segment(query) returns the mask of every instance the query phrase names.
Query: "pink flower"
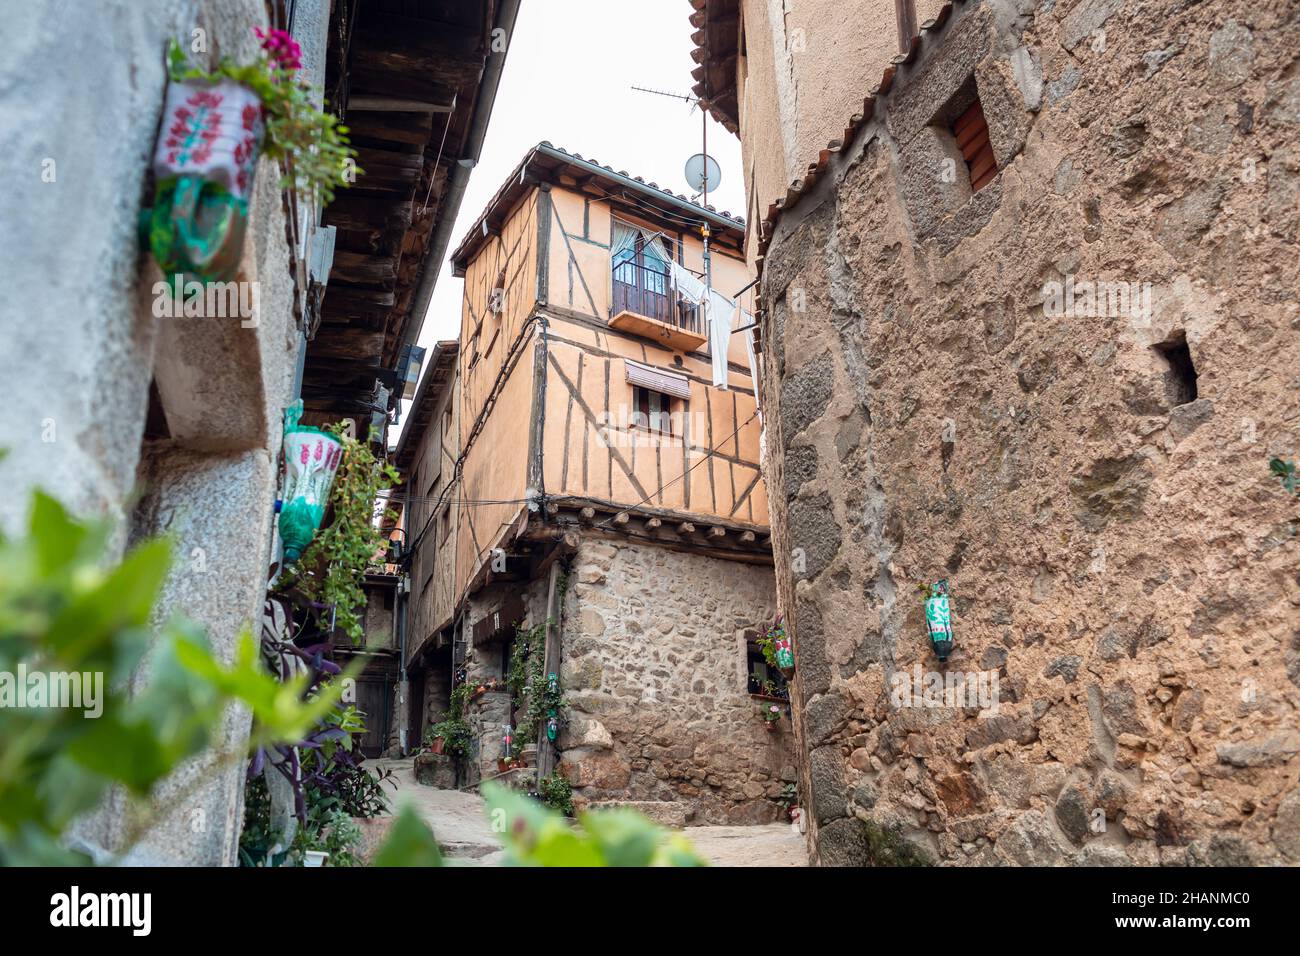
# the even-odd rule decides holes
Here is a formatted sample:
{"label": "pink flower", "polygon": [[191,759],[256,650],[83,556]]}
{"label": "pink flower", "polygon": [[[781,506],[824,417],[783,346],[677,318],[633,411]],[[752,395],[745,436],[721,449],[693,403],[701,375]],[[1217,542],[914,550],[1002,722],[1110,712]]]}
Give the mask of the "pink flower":
{"label": "pink flower", "polygon": [[323,440],[318,440],[315,447],[314,460],[319,462],[322,458],[324,448],[323,444]]}
{"label": "pink flower", "polygon": [[288,70],[297,70],[301,68],[301,48],[287,31],[275,29],[265,31],[255,27],[253,32],[262,41],[261,45],[277,68]]}
{"label": "pink flower", "polygon": [[305,445],[301,448],[300,460],[301,464],[307,464],[309,459],[309,448]]}

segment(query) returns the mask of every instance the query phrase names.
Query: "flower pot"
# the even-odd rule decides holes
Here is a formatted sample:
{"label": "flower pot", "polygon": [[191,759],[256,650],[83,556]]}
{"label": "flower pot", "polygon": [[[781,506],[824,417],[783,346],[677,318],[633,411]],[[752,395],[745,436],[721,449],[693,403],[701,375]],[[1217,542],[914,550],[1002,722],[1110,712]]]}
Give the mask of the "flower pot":
{"label": "flower pot", "polygon": [[770,733],[774,733],[778,731],[779,727],[779,721],[765,721],[764,724],[766,730]]}
{"label": "flower pot", "polygon": [[499,773],[506,773],[510,768],[511,762],[505,758],[498,758],[497,765]]}
{"label": "flower pot", "polygon": [[306,850],[304,853],[303,867],[324,867],[329,855],[326,851]]}
{"label": "flower pot", "polygon": [[296,562],[310,543],[324,516],[333,479],[341,461],[343,450],[341,442],[334,436],[315,428],[296,424],[302,410],[300,403],[286,411],[286,428],[283,442],[286,470],[286,484],[279,524],[286,562]]}
{"label": "flower pot", "polygon": [[435,737],[430,746],[430,752],[435,755],[441,755],[444,753],[445,743],[445,738],[441,737]]}
{"label": "flower pot", "polygon": [[262,101],[251,90],[229,79],[192,79],[169,84],[152,166],[156,181],[155,204],[142,219],[149,245],[162,271],[169,276],[177,274],[204,282],[229,281],[237,275],[248,218],[248,207],[264,133]]}

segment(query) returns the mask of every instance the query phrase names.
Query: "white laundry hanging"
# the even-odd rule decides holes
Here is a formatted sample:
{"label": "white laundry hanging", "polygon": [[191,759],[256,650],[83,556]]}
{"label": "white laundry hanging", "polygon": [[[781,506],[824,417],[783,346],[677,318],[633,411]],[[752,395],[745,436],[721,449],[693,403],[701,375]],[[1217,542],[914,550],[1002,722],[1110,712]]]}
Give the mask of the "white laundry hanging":
{"label": "white laundry hanging", "polygon": [[712,363],[712,378],[714,387],[728,389],[727,358],[731,333],[736,323],[737,306],[735,302],[716,290],[709,289],[706,283],[681,265],[674,262],[670,264],[674,282],[680,295],[700,309],[707,333]]}

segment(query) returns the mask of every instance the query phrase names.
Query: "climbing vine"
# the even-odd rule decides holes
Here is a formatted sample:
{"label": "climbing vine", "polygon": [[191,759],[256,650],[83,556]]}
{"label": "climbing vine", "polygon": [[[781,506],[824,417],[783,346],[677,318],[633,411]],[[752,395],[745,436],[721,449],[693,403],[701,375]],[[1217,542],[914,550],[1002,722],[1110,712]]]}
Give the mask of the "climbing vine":
{"label": "climbing vine", "polygon": [[[514,737],[524,743],[535,741],[548,718],[555,716],[559,728],[565,724],[568,703],[563,696],[558,675],[548,675],[545,671],[545,638],[548,627],[558,626],[554,619],[549,619],[530,628],[519,626],[506,677],[507,689],[518,707],[522,701]],[[556,606],[562,610],[567,589],[567,575],[561,574],[558,581]]]}
{"label": "climbing vine", "polygon": [[[358,441],[345,433],[346,423],[337,423],[324,429],[339,438],[343,445],[343,457],[331,489],[330,498],[333,520],[316,534],[299,562],[288,570],[276,587],[284,593],[292,588],[309,600],[332,606],[335,610],[335,626],[358,643],[363,635],[361,613],[366,603],[363,585],[366,570],[386,543],[375,512],[377,496],[400,482],[399,474],[392,465],[375,457],[368,442]],[[385,511],[381,517],[396,517],[391,511]]]}

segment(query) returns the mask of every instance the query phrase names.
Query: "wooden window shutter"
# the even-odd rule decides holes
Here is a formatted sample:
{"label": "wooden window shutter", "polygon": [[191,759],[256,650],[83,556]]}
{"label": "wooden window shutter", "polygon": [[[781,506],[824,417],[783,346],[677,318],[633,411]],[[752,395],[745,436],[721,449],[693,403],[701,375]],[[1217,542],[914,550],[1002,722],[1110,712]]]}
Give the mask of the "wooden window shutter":
{"label": "wooden window shutter", "polygon": [[977,191],[992,180],[997,171],[996,162],[991,145],[987,123],[980,103],[978,99],[954,122],[952,129],[959,149],[968,167],[972,192]]}

